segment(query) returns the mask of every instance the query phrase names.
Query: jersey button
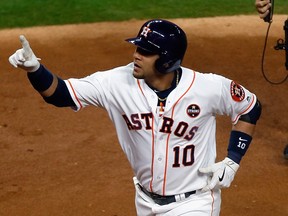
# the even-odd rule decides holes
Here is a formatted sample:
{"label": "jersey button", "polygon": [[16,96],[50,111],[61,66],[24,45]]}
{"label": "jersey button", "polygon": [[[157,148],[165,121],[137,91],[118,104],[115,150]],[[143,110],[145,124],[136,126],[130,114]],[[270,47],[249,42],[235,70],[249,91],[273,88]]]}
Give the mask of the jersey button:
{"label": "jersey button", "polygon": [[158,157],[158,161],[161,162],[162,160],[162,158],[160,157]]}

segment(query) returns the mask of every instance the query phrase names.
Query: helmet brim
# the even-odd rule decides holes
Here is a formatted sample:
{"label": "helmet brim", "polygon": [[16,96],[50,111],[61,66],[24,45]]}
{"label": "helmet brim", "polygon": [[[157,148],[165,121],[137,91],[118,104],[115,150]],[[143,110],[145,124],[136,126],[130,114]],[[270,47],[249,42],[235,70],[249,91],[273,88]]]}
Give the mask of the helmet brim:
{"label": "helmet brim", "polygon": [[142,37],[135,37],[133,38],[129,38],[124,41],[126,41],[135,45],[138,47],[142,48],[143,49],[152,53],[158,54],[161,53],[160,48],[156,46],[156,45],[151,42],[147,40]]}

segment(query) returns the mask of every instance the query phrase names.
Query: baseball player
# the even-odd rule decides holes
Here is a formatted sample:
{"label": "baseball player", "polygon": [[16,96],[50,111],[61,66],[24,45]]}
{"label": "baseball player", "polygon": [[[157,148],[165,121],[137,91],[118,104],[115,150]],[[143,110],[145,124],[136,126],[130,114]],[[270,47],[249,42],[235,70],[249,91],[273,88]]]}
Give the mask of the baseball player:
{"label": "baseball player", "polygon": [[[255,0],[255,7],[258,13],[259,13],[259,17],[262,19],[264,19],[268,14],[271,9],[272,4],[271,4],[270,0]],[[285,159],[288,159],[288,144],[284,147],[283,154]]]}
{"label": "baseball player", "polygon": [[[46,102],[59,107],[70,107],[76,111],[90,105],[105,108],[115,126],[120,144],[130,163],[135,175],[133,179],[136,191],[135,200],[137,215],[142,216],[175,216],[179,215],[200,216],[216,216],[220,214],[221,194],[221,188],[226,188],[230,186],[239,167],[240,162],[250,145],[256,123],[261,113],[261,106],[255,94],[234,81],[219,75],[202,73],[186,68],[181,65],[187,46],[186,34],[180,27],[169,21],[155,18],[144,23],[137,36],[125,40],[136,47],[133,56],[133,62],[107,71],[96,72],[86,77],[79,79],[72,78],[64,80],[49,71],[44,65],[40,64],[24,36],[19,36],[23,47],[10,56],[9,60],[12,65],[25,70],[32,85],[42,96]],[[227,156],[222,161],[216,162],[216,142],[215,138],[216,126],[216,115],[229,115],[232,123],[230,138],[227,142]]]}

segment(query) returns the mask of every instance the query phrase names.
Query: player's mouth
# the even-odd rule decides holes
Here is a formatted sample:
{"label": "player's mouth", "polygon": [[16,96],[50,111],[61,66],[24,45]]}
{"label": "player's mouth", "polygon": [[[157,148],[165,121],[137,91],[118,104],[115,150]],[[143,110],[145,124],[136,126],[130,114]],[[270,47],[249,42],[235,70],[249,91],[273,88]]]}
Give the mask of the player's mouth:
{"label": "player's mouth", "polygon": [[137,72],[141,67],[136,63],[134,63],[134,71]]}

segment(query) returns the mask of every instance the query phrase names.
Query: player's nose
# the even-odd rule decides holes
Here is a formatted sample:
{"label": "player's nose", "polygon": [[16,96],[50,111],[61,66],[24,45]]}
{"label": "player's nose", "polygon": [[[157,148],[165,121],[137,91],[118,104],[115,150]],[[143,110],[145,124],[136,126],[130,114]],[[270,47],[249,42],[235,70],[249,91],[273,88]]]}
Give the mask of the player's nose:
{"label": "player's nose", "polygon": [[133,58],[138,60],[141,59],[142,56],[137,50],[136,48],[133,55]]}

